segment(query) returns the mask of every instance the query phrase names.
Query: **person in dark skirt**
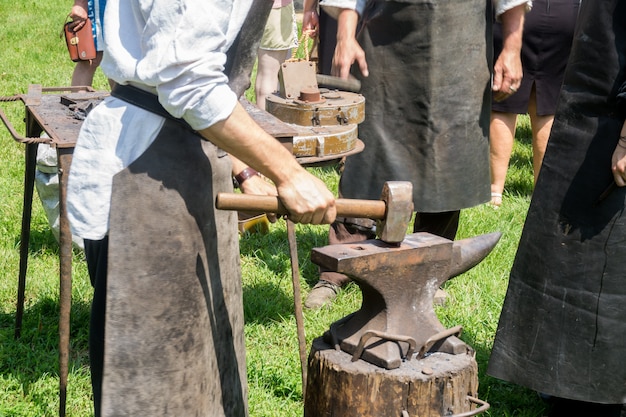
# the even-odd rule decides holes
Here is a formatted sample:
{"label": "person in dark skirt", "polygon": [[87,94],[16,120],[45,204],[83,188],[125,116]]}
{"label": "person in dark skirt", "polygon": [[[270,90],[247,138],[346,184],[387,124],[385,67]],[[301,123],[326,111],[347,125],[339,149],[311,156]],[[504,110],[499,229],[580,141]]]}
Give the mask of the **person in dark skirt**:
{"label": "person in dark skirt", "polygon": [[599,2],[583,0],[551,133],[514,262],[487,372],[491,376],[530,388],[553,399],[549,417],[618,417],[626,400],[626,273],[624,267],[626,250],[626,0],[607,0]]}
{"label": "person in dark skirt", "polygon": [[[523,43],[521,53],[524,75],[518,91],[507,99],[493,102],[490,129],[491,205],[496,208],[501,205],[506,176],[514,141],[517,118],[519,114],[529,114],[532,128],[533,168],[535,182],[540,169],[555,113],[560,89],[571,46],[580,0],[534,0],[532,10],[527,13],[524,25]],[[494,25],[494,50],[497,56],[502,49],[502,27],[497,21]]]}

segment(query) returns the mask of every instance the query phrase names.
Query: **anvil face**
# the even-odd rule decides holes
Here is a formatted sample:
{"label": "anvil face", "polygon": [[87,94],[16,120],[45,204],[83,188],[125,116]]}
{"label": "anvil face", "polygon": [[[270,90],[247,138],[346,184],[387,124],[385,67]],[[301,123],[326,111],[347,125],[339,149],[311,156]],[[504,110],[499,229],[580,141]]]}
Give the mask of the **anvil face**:
{"label": "anvil face", "polygon": [[[499,236],[488,241],[489,248],[485,252],[485,241],[474,239],[454,242],[429,233],[415,233],[407,236],[400,246],[390,246],[379,240],[369,240],[357,243],[334,245],[314,249],[311,256],[313,262],[327,269],[349,275],[362,290],[362,304],[359,310],[333,324],[325,336],[328,342],[351,354],[362,351],[362,359],[388,369],[398,368],[411,346],[416,346],[417,351],[432,342],[428,339],[446,330],[434,313],[433,300],[437,289],[455,273],[459,271],[459,255],[479,255],[481,260],[494,247]],[[455,337],[448,337],[431,347],[437,351],[455,354],[464,353],[472,349]],[[476,256],[468,256],[468,269],[477,263]],[[477,246],[475,251],[470,249],[472,245]],[[378,336],[370,337],[372,332]],[[363,340],[364,335],[370,339]]]}

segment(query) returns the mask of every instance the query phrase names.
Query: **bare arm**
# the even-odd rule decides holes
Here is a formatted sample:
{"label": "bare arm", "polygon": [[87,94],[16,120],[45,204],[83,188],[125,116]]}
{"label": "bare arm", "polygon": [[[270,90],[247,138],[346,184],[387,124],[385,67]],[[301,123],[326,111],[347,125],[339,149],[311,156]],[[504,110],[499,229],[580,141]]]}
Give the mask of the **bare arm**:
{"label": "bare arm", "polygon": [[72,20],[76,24],[73,26],[73,30],[76,31],[80,30],[85,24],[88,17],[88,0],[75,0],[72,8],[69,15]]}
{"label": "bare arm", "polygon": [[[242,183],[239,184],[241,191],[248,194],[277,196],[278,194],[274,185],[263,177],[258,175],[253,175],[247,179]],[[230,156],[232,163],[232,173],[234,177],[241,173],[248,168],[248,164],[231,155]]]}
{"label": "bare arm", "polygon": [[313,38],[313,37],[317,36],[319,29],[319,17],[317,8],[318,4],[318,0],[304,0],[303,7],[303,18],[302,31],[308,33],[309,36]]}
{"label": "bare arm", "polygon": [[354,10],[348,9],[343,9],[338,16],[337,43],[333,59],[333,63],[331,71],[332,75],[347,79],[350,73],[350,68],[355,61],[358,63],[361,72],[364,77],[369,76],[365,53],[356,40],[356,30],[359,17],[358,13]]}
{"label": "bare arm", "polygon": [[493,84],[492,89],[495,93],[494,100],[499,101],[504,99],[516,92],[520,85],[523,75],[521,59],[522,40],[524,21],[524,16],[526,12],[526,5],[522,4],[506,11],[500,16],[502,25],[503,46],[502,51],[496,59],[494,67]]}
{"label": "bare arm", "polygon": [[622,187],[626,186],[626,121],[625,121],[621,130],[620,137],[618,144],[615,149],[612,158],[612,170],[615,182],[618,186]]}
{"label": "bare arm", "polygon": [[232,113],[227,119],[217,123],[199,132],[206,138],[218,146],[268,177],[276,184],[276,189],[281,200],[290,213],[289,218],[295,222],[317,224],[332,223],[336,217],[335,200],[333,195],[326,187],[324,183],[301,167],[291,153],[253,121],[241,105],[237,103]]}

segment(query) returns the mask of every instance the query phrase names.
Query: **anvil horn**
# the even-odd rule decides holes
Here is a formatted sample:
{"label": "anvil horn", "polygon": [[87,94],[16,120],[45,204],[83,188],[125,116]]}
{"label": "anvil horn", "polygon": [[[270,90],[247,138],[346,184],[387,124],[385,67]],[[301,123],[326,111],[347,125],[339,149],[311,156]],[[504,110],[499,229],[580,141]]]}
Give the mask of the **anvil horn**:
{"label": "anvil horn", "polygon": [[453,252],[449,276],[449,280],[467,271],[482,261],[493,249],[498,242],[501,236],[500,231],[488,234],[482,235],[453,242]]}

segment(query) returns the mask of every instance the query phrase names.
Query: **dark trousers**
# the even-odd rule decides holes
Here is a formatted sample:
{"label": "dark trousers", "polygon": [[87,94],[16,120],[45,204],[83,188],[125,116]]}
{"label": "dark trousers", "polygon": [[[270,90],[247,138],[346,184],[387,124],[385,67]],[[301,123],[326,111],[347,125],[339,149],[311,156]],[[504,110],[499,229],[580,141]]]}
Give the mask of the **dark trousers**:
{"label": "dark trousers", "polygon": [[[415,218],[413,232],[426,232],[441,236],[450,240],[454,240],[458,229],[460,214],[460,210],[438,213],[416,213]],[[352,243],[369,239],[373,239],[375,235],[373,231],[341,222],[336,222],[331,225],[329,232],[329,244],[339,244]],[[338,286],[342,286],[346,284],[350,281],[349,277],[343,274],[329,271],[320,270],[320,279],[329,282]]]}
{"label": "dark trousers", "polygon": [[95,417],[99,417],[102,413],[100,411],[102,388],[104,345],[105,305],[107,278],[108,242],[108,235],[104,239],[96,241],[90,240],[84,241],[86,259],[91,283],[94,289],[91,312],[89,336],[89,350],[91,373],[91,378],[94,402],[94,412]]}
{"label": "dark trousers", "polygon": [[623,404],[602,404],[578,401],[555,397],[550,399],[551,407],[548,417],[622,417],[626,416],[626,408],[623,408]]}

